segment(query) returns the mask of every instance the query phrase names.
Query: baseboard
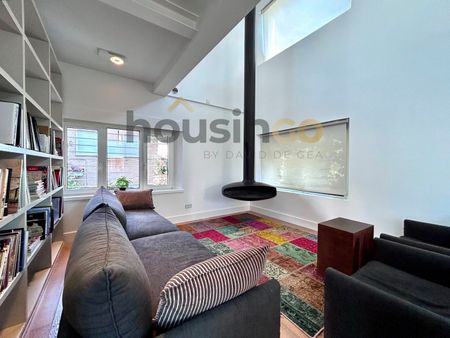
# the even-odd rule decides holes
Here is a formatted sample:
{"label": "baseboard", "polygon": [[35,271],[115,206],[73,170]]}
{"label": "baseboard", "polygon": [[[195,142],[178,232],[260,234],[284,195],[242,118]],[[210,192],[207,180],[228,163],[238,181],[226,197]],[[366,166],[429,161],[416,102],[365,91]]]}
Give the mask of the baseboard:
{"label": "baseboard", "polygon": [[269,217],[277,219],[296,225],[317,231],[318,227],[316,222],[291,215],[283,213],[270,209],[259,207],[260,206],[251,205],[249,210]]}
{"label": "baseboard", "polygon": [[203,219],[215,217],[219,217],[225,215],[229,215],[231,214],[250,211],[250,207],[248,205],[246,206],[218,209],[206,211],[195,212],[187,214],[165,217],[173,223],[177,223],[188,222]]}
{"label": "baseboard", "polygon": [[75,238],[77,231],[73,231],[71,232],[67,232],[63,234],[63,239],[64,243],[69,245],[71,246]]}

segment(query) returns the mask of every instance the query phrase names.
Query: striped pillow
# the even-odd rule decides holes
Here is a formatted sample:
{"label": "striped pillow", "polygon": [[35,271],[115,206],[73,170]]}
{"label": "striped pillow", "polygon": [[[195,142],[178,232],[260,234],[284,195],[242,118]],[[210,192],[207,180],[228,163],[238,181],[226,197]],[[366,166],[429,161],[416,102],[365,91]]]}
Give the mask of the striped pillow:
{"label": "striped pillow", "polygon": [[215,257],[187,268],[178,273],[169,280],[162,291],[160,297],[160,301],[155,319],[159,328],[168,329],[178,325],[184,321],[236,297],[257,285],[263,271],[266,258],[269,247],[265,246]]}

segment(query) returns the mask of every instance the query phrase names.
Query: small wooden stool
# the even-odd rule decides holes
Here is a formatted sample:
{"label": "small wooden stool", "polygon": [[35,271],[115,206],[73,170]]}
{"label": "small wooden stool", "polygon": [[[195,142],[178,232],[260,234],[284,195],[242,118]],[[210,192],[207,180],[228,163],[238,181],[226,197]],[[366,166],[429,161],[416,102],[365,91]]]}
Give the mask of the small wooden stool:
{"label": "small wooden stool", "polygon": [[337,218],[335,219],[323,222],[318,225],[318,258],[317,267],[321,275],[325,273],[326,268],[332,267],[348,275],[351,275],[364,265],[371,257],[373,249],[373,243],[374,229],[373,225],[359,222],[343,218]]}

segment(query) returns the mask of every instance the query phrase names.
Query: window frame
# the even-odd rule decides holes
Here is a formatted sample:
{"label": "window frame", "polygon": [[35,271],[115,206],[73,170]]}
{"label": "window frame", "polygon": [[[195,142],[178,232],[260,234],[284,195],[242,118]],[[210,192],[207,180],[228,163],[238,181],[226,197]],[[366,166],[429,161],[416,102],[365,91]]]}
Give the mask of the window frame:
{"label": "window frame", "polygon": [[[80,124],[73,124],[67,125],[67,123],[64,127],[64,154],[67,154],[67,157],[64,162],[64,169],[66,174],[64,176],[64,192],[70,194],[76,195],[80,192],[88,194],[89,193],[94,193],[98,188],[101,184],[102,178],[101,179],[102,173],[101,166],[100,164],[101,150],[99,145],[101,136],[100,131],[96,126],[91,125],[91,126]],[[68,146],[69,148],[68,134],[67,129],[78,129],[93,130],[97,132],[97,155],[98,163],[97,168],[98,172],[97,177],[97,187],[86,187],[79,189],[68,189],[68,182],[69,162],[68,157],[69,151]]]}
{"label": "window frame", "polygon": [[[65,138],[64,147],[65,154],[68,154],[67,128],[84,129],[97,131],[98,153],[98,166],[97,187],[93,188],[84,188],[73,190],[67,189],[67,175],[65,175],[64,184],[64,192],[69,196],[88,195],[92,194],[101,186],[108,187],[108,156],[107,149],[108,139],[107,130],[112,129],[127,130],[127,126],[116,124],[111,124],[73,120],[65,120],[64,123]],[[147,175],[147,160],[148,156],[146,147],[145,136],[154,129],[147,130],[141,127],[135,127],[134,130],[139,132],[139,189],[153,189],[156,191],[172,190],[176,189],[175,163],[177,159],[175,142],[169,142],[169,148],[168,167],[169,173],[167,185],[149,185]],[[64,167],[66,174],[68,171],[69,161],[66,159]],[[130,190],[136,190],[131,187]],[[167,132],[173,132],[169,130]]]}
{"label": "window frame", "polygon": [[168,157],[168,185],[152,185],[148,184],[148,153],[146,147],[147,143],[143,141],[142,145],[143,149],[142,155],[143,153],[144,165],[143,164],[145,176],[143,178],[144,183],[147,188],[158,190],[169,189],[174,189],[175,183],[175,177],[174,172],[175,166],[174,161],[175,163],[175,142],[170,142],[168,149],[169,156]]}
{"label": "window frame", "polygon": [[[297,188],[290,187],[286,187],[275,185],[279,190],[292,193],[314,195],[332,198],[340,198],[347,199],[349,194],[349,175],[350,171],[349,167],[350,163],[350,118],[342,118],[340,119],[331,120],[301,127],[297,127],[274,131],[258,135],[260,139],[259,147],[262,151],[263,138],[272,136],[276,134],[281,135],[287,133],[303,130],[306,131],[314,129],[319,125],[325,128],[331,126],[342,124],[345,125],[346,135],[346,153],[347,155],[345,161],[345,194],[338,194],[316,191]],[[268,184],[274,184],[263,180],[263,169],[262,160],[259,160],[259,174],[262,181]]]}
{"label": "window frame", "polygon": [[294,42],[287,45],[275,53],[269,54],[268,52],[270,47],[267,43],[266,39],[266,35],[268,31],[264,21],[264,14],[271,9],[272,5],[273,5],[280,0],[261,0],[257,6],[257,14],[256,18],[257,22],[256,24],[258,36],[257,43],[257,61],[258,65],[262,64],[274,58],[283,53],[290,48],[299,43],[306,38],[311,35],[318,31],[350,10],[351,10],[353,4],[351,0],[347,0],[350,2],[350,6],[345,10],[336,16],[332,17],[327,20],[323,20],[322,25],[319,26],[306,35],[301,37],[296,37]]}
{"label": "window frame", "polygon": [[[144,152],[144,148],[142,146],[143,137],[142,136],[142,131],[138,128],[134,128],[133,132],[138,132],[138,157],[139,161],[138,164],[139,178],[138,187],[136,188],[129,187],[130,190],[141,189],[142,185],[142,156]],[[127,131],[126,127],[108,127],[110,126],[106,127],[106,183],[107,183],[106,187],[108,187],[109,183],[108,176],[109,176],[109,172],[108,159],[109,161],[108,152],[108,141],[109,143],[108,134],[108,130],[112,130]],[[132,181],[131,179],[131,183],[133,183]]]}

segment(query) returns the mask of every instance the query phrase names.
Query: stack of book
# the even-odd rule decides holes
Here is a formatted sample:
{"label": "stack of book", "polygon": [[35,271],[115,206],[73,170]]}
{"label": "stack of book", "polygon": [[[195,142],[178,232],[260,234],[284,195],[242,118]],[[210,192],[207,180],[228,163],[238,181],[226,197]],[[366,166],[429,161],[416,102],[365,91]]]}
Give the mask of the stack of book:
{"label": "stack of book", "polygon": [[2,121],[0,125],[0,143],[15,146],[20,146],[20,127],[21,105],[17,103],[4,101],[0,101],[0,116],[2,117]]}
{"label": "stack of book", "polygon": [[26,237],[26,233],[24,229],[0,231],[0,292],[7,288],[7,287],[12,281],[23,269],[25,265],[25,253],[27,240]]}
{"label": "stack of book", "polygon": [[47,183],[48,179],[48,168],[44,166],[27,166],[27,174],[28,188],[30,195],[30,199],[42,198],[48,191],[48,187]]}
{"label": "stack of book", "polygon": [[7,215],[15,213],[23,204],[20,187],[23,181],[23,160],[5,159],[0,159],[0,195],[1,199],[0,204],[0,219]]}

